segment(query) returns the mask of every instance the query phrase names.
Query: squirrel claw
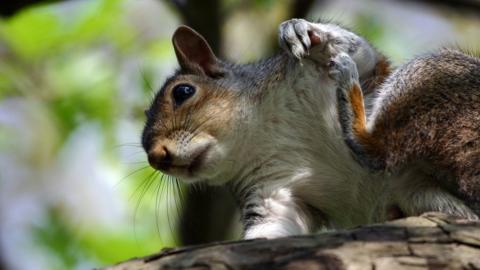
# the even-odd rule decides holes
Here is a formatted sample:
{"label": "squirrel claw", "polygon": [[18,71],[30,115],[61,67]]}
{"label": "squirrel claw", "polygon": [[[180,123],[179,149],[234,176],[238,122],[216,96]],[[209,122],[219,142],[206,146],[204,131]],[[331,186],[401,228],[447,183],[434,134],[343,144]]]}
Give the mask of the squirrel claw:
{"label": "squirrel claw", "polygon": [[309,55],[309,51],[311,46],[310,33],[309,35],[310,27],[309,22],[302,19],[292,19],[282,23],[279,28],[279,38],[280,46],[290,54],[299,59],[303,58]]}

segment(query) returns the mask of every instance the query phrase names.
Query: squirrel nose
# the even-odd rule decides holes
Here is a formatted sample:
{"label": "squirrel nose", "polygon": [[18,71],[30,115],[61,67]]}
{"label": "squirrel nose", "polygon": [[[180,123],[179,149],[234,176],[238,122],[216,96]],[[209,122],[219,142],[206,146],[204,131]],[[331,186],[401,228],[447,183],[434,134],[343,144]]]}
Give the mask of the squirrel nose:
{"label": "squirrel nose", "polygon": [[168,150],[166,146],[162,145],[155,145],[148,153],[148,161],[150,165],[154,168],[158,170],[165,170],[169,168],[171,166],[172,162],[172,156],[170,152]]}

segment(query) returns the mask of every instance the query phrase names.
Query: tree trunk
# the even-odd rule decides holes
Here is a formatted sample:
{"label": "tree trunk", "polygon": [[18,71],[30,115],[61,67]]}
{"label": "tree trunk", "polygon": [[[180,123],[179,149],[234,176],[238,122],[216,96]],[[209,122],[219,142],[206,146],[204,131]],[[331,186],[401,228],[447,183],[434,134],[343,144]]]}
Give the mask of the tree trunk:
{"label": "tree trunk", "polygon": [[162,252],[144,258],[134,259],[112,266],[104,268],[105,270],[162,269],[377,269],[480,269],[480,222],[456,219],[440,213],[427,213],[419,217],[411,217],[382,224],[371,225],[342,231],[326,232],[317,234],[276,239],[272,240],[260,239],[231,242],[225,242],[163,250]]}

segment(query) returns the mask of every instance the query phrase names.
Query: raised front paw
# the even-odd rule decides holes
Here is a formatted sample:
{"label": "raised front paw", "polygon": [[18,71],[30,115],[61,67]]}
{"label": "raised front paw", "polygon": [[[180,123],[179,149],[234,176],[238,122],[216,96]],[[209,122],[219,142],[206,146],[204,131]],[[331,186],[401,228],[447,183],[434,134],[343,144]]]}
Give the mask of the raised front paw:
{"label": "raised front paw", "polygon": [[290,54],[299,59],[305,57],[309,54],[311,47],[318,45],[322,43],[326,43],[328,39],[328,34],[320,29],[318,25],[307,21],[303,19],[292,19],[282,23],[279,27],[279,38],[280,46]]}
{"label": "raised front paw", "polygon": [[334,80],[340,85],[350,85],[356,82],[358,82],[359,78],[358,71],[356,65],[354,61],[347,53],[342,52],[339,53],[330,60],[328,64],[328,73],[330,77]]}

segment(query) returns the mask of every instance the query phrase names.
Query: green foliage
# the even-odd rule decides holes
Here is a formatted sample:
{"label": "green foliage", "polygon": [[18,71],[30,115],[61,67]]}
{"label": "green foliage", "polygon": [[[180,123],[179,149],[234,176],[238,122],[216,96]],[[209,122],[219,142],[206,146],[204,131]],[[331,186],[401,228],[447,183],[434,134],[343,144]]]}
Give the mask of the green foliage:
{"label": "green foliage", "polygon": [[[101,128],[101,135],[106,143],[100,151],[111,155],[111,162],[122,174],[112,180],[118,183],[124,175],[129,175],[126,180],[115,192],[127,205],[125,217],[115,230],[105,227],[79,225],[68,220],[69,207],[59,207],[59,202],[47,202],[46,214],[43,220],[37,221],[29,233],[32,237],[32,246],[49,254],[50,269],[74,269],[86,263],[93,265],[109,264],[135,256],[141,256],[160,250],[164,245],[174,246],[175,231],[170,229],[176,221],[173,197],[155,193],[150,190],[142,191],[141,198],[128,199],[146,178],[157,184],[161,178],[149,179],[152,170],[147,169],[131,175],[127,172],[135,170],[134,166],[127,166],[119,160],[116,145],[120,144],[117,133],[120,121],[131,121],[141,126],[143,119],[142,109],[131,100],[122,96],[121,87],[123,69],[130,59],[145,59],[144,64],[132,71],[140,74],[126,74],[136,79],[132,85],[141,90],[138,94],[141,104],[146,105],[152,94],[152,82],[157,75],[159,63],[166,59],[173,60],[170,42],[168,38],[144,40],[140,38],[141,31],[132,27],[128,17],[125,0],[103,0],[65,2],[58,5],[45,5],[27,9],[7,20],[0,21],[0,49],[4,49],[0,66],[0,100],[19,99],[33,102],[42,108],[35,113],[44,114],[53,123],[54,133],[60,135],[57,142],[56,137],[42,138],[58,146],[59,155],[67,143],[82,125],[93,123]],[[36,168],[23,160],[25,169],[34,175],[61,169],[55,166],[58,156],[52,156],[52,160],[45,160],[41,163],[47,168]],[[0,148],[15,144],[15,135],[0,128]],[[158,210],[170,208],[170,218],[164,213]],[[140,129],[136,133],[135,143],[139,141]],[[21,130],[21,132],[36,132],[31,130]],[[75,190],[66,190],[63,192],[78,192]],[[133,116],[128,114],[129,110],[134,112]],[[156,202],[156,196],[163,196]],[[37,185],[32,179],[31,186]],[[91,224],[97,224],[93,219]]]}
{"label": "green foliage", "polygon": [[113,123],[112,120],[117,111],[115,93],[115,70],[113,69],[114,63],[109,63],[107,56],[99,53],[85,53],[74,55],[59,59],[55,59],[56,63],[53,63],[46,76],[50,83],[51,89],[56,92],[48,102],[55,116],[59,117],[58,122],[62,125],[61,129],[65,132],[65,136],[83,121],[96,121],[100,122],[102,127],[109,129]]}
{"label": "green foliage", "polygon": [[355,26],[357,30],[358,28],[359,33],[368,40],[372,42],[377,42],[381,40],[384,36],[385,35],[384,28],[381,21],[377,18],[364,14],[360,14],[362,15],[357,16],[355,22]]}
{"label": "green foliage", "polygon": [[274,5],[276,1],[272,0],[255,0],[254,3],[258,8],[266,8],[270,7]]}
{"label": "green foliage", "polygon": [[41,58],[53,57],[63,50],[70,50],[74,47],[81,47],[89,44],[93,44],[106,41],[110,44],[120,48],[127,45],[133,37],[128,25],[121,16],[123,11],[122,6],[123,1],[117,0],[105,0],[103,1],[84,1],[76,6],[80,10],[63,10],[54,8],[54,6],[45,6],[26,10],[2,24],[1,31],[2,37],[9,47],[19,57],[26,61],[37,61]]}
{"label": "green foliage", "polygon": [[49,209],[46,219],[41,226],[34,227],[33,232],[34,238],[39,246],[45,249],[55,255],[57,259],[56,262],[55,269],[73,269],[79,262],[80,258],[84,256],[84,253],[79,244],[78,239],[76,239],[75,234],[69,226],[65,223],[60,211],[55,209]]}

